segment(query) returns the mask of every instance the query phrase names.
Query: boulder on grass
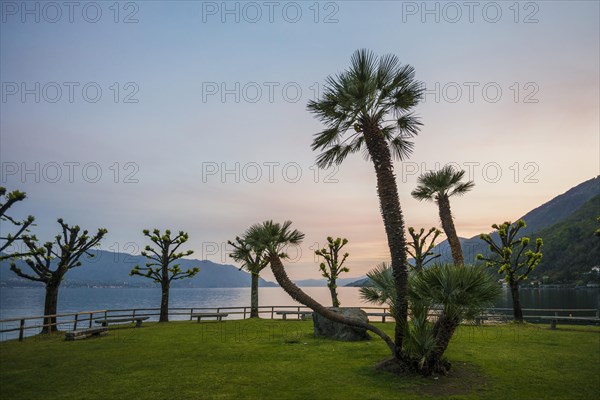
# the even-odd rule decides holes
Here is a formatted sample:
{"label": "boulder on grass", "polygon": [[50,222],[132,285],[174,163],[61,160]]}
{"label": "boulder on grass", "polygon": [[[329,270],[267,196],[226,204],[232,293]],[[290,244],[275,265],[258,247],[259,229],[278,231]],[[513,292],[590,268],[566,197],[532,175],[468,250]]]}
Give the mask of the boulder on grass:
{"label": "boulder on grass", "polygon": [[[365,328],[352,327],[348,325],[332,321],[315,312],[313,313],[314,331],[315,337],[324,337],[344,341],[358,341],[369,340],[370,338]],[[329,310],[342,315],[347,318],[356,319],[368,323],[368,317],[366,313],[359,308],[338,308],[330,307]]]}

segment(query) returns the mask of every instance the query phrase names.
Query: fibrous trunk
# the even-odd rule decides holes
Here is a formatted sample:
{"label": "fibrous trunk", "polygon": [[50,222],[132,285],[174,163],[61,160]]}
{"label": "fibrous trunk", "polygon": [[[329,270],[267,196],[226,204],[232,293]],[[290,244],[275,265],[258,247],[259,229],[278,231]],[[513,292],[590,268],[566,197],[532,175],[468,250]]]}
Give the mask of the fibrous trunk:
{"label": "fibrous trunk", "polygon": [[391,155],[387,144],[379,129],[375,128],[365,131],[364,135],[367,148],[374,165],[377,179],[377,188],[384,225],[391,257],[391,264],[393,272],[395,289],[397,297],[394,317],[396,321],[395,334],[396,352],[394,358],[402,359],[402,345],[404,333],[402,327],[406,322],[408,313],[407,296],[407,280],[408,276],[407,269],[406,243],[404,233],[404,224],[393,167]]}
{"label": "fibrous trunk", "polygon": [[437,201],[439,208],[439,214],[442,226],[443,229],[448,239],[454,264],[458,266],[464,265],[464,259],[459,239],[453,222],[453,218],[451,212],[449,198],[445,196],[440,196]]}
{"label": "fibrous trunk", "polygon": [[251,278],[251,305],[250,318],[257,318],[259,317],[258,310],[258,291],[259,275],[257,274],[252,273]]}

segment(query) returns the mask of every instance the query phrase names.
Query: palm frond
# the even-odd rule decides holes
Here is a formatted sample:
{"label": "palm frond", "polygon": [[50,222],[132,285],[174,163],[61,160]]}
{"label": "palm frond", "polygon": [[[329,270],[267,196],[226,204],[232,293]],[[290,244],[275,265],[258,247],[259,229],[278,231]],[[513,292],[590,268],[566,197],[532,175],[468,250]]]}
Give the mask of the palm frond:
{"label": "palm frond", "polygon": [[[372,129],[379,129],[391,147],[391,151],[397,159],[404,159],[409,156],[412,150],[412,144],[407,143],[406,138],[412,137],[418,134],[421,124],[412,111],[422,97],[423,84],[415,80],[414,68],[408,65],[401,65],[396,55],[384,55],[378,58],[372,51],[361,49],[352,54],[349,69],[326,78],[322,96],[316,100],[309,101],[307,107],[327,128],[314,136],[311,149],[323,151],[317,158],[319,166],[326,167],[343,162],[346,156],[362,149],[363,139],[353,139],[348,147],[344,147],[348,136],[358,134],[363,137],[365,127]],[[394,125],[389,126],[385,123],[391,119],[395,121]]]}

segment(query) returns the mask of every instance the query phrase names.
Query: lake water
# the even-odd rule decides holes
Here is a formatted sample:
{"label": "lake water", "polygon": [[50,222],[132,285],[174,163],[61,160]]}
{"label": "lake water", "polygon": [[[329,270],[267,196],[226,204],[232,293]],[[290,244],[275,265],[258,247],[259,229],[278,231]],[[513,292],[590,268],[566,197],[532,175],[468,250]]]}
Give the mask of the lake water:
{"label": "lake water", "polygon": [[[155,308],[160,306],[160,288],[65,288],[60,289],[58,310],[62,313],[108,309]],[[552,289],[532,289],[520,290],[523,308],[599,309],[600,305],[599,289]],[[249,306],[250,298],[250,288],[216,288],[206,289],[172,288],[170,298],[170,306],[187,308],[194,307],[226,307]],[[2,287],[0,291],[0,320],[30,316],[38,316],[43,314],[44,288],[12,288]],[[261,306],[299,305],[280,288],[259,288],[259,300]],[[339,287],[338,292],[342,306],[373,306],[360,300],[359,289],[352,287]],[[303,289],[316,300],[326,305],[331,304],[328,289],[324,287],[308,287]],[[511,308],[510,292],[505,290],[504,295],[496,302],[495,307]],[[0,334],[0,340],[15,336],[13,334]],[[1,326],[0,329],[7,329],[7,326]]]}

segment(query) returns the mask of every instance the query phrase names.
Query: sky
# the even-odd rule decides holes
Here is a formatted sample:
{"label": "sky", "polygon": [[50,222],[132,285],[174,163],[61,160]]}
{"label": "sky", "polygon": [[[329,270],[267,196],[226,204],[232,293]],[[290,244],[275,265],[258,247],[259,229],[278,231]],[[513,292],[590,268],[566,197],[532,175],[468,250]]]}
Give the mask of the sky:
{"label": "sky", "polygon": [[440,227],[436,204],[419,202],[410,196],[420,174],[450,163],[467,171],[467,178],[476,182],[472,193],[450,200],[459,236],[468,237],[491,230],[491,224],[518,218],[534,208],[599,173],[600,48],[599,3],[595,1],[465,2],[338,1],[334,2],[204,2],[200,1],[74,2],[2,1],[0,32],[0,146],[1,186],[27,192],[27,199],[11,208],[11,217],[36,216],[34,232],[41,240],[50,240],[59,232],[58,217],[92,231],[104,226],[109,232],[100,248],[137,254],[146,244],[141,230],[155,228],[188,231],[195,258],[230,264],[228,241],[257,222],[293,220],[293,226],[306,234],[304,244],[289,249],[288,272],[293,279],[319,278],[318,261],[313,251],[325,244],[327,236],[348,238],[348,276],[361,276],[389,256],[377,195],[373,165],[356,153],[335,169],[319,170],[310,146],[313,136],[324,127],[306,109],[307,102],[320,96],[327,76],[346,70],[353,52],[364,47],[380,55],[391,53],[413,67],[426,88],[424,100],[414,109],[424,123],[410,158],[394,165],[407,227]]}

